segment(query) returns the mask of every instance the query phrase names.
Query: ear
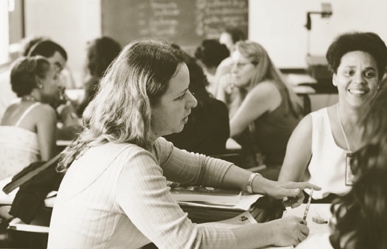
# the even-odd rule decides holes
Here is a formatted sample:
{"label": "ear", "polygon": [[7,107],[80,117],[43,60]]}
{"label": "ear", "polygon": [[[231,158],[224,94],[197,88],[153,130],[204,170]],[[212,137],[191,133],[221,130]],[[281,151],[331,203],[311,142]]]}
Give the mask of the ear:
{"label": "ear", "polygon": [[332,77],[332,84],[337,87],[336,78],[336,74],[333,74]]}
{"label": "ear", "polygon": [[36,76],[35,79],[36,83],[36,87],[40,89],[44,88],[43,87],[43,83],[42,85],[41,80],[40,78]]}

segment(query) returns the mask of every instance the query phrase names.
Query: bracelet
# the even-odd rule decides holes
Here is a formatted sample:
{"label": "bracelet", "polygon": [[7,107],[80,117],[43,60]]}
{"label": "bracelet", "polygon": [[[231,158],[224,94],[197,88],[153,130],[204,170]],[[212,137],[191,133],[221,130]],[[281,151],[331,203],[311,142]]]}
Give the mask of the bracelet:
{"label": "bracelet", "polygon": [[253,181],[257,175],[261,175],[258,173],[252,173],[249,177],[248,179],[247,186],[246,188],[248,193],[253,194],[253,189],[252,187]]}

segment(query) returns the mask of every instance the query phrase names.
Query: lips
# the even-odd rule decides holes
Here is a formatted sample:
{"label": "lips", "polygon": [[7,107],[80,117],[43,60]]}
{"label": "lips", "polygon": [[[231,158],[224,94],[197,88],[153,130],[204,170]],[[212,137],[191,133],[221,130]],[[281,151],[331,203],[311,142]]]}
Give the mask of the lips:
{"label": "lips", "polygon": [[368,93],[369,92],[371,91],[368,89],[348,89],[348,92],[352,93],[350,94],[358,95],[360,96]]}

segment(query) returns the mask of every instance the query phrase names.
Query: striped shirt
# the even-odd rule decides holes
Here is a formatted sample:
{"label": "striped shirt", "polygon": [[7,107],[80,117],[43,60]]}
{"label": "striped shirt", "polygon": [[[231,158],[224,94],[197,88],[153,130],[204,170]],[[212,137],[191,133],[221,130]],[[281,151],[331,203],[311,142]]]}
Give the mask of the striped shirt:
{"label": "striped shirt", "polygon": [[153,153],[133,144],[117,144],[111,143],[91,148],[71,165],[64,178],[60,187],[51,219],[48,248],[139,248],[151,242],[159,248],[220,248],[224,249],[237,247],[235,235],[229,228],[223,228],[207,227],[203,224],[193,224],[171,196],[166,180],[195,185],[221,187],[223,178],[231,163],[178,149],[163,138],[158,138],[155,143]]}

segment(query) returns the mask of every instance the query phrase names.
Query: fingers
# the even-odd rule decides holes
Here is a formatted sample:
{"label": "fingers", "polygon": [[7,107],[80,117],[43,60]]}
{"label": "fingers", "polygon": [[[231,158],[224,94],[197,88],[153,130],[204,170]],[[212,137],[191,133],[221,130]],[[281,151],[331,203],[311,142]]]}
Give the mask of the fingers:
{"label": "fingers", "polygon": [[287,188],[291,188],[295,189],[297,188],[303,190],[307,188],[310,189],[314,188],[312,189],[319,191],[317,190],[321,190],[321,187],[318,186],[314,184],[306,182],[288,182],[283,184],[283,186]]}

